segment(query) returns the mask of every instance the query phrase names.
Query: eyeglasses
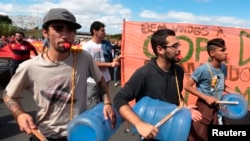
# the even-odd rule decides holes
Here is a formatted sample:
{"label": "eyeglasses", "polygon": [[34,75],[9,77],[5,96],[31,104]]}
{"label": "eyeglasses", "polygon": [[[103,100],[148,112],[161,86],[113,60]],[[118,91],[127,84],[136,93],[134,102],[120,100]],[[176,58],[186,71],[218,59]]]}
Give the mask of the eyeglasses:
{"label": "eyeglasses", "polygon": [[173,48],[177,50],[180,49],[181,44],[179,43],[177,43],[171,46],[164,45],[161,47],[165,48],[169,47]]}

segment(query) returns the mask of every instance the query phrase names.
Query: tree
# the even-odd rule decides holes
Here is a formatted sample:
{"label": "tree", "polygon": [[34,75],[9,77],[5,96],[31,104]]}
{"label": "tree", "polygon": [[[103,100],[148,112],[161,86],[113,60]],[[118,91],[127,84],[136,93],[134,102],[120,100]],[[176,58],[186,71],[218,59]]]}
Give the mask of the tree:
{"label": "tree", "polygon": [[3,15],[0,15],[0,23],[3,23],[12,24],[12,20],[7,16]]}
{"label": "tree", "polygon": [[13,26],[10,24],[4,23],[0,23],[0,35],[3,35],[8,36],[13,35],[17,28]]}
{"label": "tree", "polygon": [[122,38],[122,34],[116,34],[112,35],[108,35],[107,34],[108,38],[117,39],[121,39]]}
{"label": "tree", "polygon": [[4,15],[0,15],[0,36],[2,35],[9,36],[13,34],[16,30],[16,26],[15,28],[12,24],[12,21],[9,17]]}

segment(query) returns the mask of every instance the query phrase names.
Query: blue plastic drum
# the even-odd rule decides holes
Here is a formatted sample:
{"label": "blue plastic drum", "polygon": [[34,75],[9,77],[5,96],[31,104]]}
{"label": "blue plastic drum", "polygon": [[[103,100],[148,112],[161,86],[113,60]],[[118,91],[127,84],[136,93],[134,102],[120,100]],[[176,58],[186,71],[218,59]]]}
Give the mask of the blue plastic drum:
{"label": "blue plastic drum", "polygon": [[230,119],[240,119],[242,118],[247,114],[248,110],[248,104],[246,100],[242,95],[238,94],[233,94],[234,93],[230,94],[226,94],[222,96],[221,100],[224,101],[229,101],[233,102],[234,101],[239,103],[237,104],[220,104],[221,106],[221,110],[220,110],[223,116],[224,116]]}
{"label": "blue plastic drum", "polygon": [[[163,141],[186,141],[188,137],[190,129],[191,123],[191,113],[189,109],[186,108],[182,108],[174,114],[171,118],[159,127],[159,131],[155,139],[156,139]],[[144,97],[141,99],[135,104],[132,108],[135,113],[144,121],[153,125],[155,125],[163,118],[168,114],[177,108],[177,106],[176,105],[165,102],[158,100],[153,99],[149,97]],[[132,127],[132,130],[136,133],[138,133],[135,127]]]}
{"label": "blue plastic drum", "polygon": [[103,103],[101,103],[94,107],[94,108],[84,112],[80,115],[72,120],[68,125],[67,129],[68,135],[68,140],[71,141],[108,141],[112,134],[116,132],[117,128],[118,129],[122,122],[122,118],[120,116],[117,111],[115,111],[116,117],[116,128],[114,129],[111,128],[111,124],[110,120],[105,120],[104,116],[103,115]]}

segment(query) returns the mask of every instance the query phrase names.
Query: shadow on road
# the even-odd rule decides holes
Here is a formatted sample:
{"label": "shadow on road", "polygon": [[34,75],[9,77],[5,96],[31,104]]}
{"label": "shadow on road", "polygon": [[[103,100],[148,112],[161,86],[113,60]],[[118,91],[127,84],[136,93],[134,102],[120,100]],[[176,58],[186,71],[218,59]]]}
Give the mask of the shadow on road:
{"label": "shadow on road", "polygon": [[[18,124],[14,120],[12,115],[10,114],[5,116],[0,116],[0,140],[3,140],[10,137],[23,133],[19,130]],[[32,117],[35,117],[36,113],[35,111],[30,111],[32,112],[28,112]],[[32,118],[34,119],[36,118]]]}

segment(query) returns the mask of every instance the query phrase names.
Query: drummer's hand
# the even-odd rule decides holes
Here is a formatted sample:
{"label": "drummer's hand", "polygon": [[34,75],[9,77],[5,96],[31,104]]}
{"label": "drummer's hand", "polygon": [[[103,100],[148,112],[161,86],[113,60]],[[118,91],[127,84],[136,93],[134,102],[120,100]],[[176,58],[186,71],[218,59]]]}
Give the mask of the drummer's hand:
{"label": "drummer's hand", "polygon": [[218,100],[214,97],[210,96],[206,96],[205,100],[208,105],[211,105],[216,104]]}
{"label": "drummer's hand", "polygon": [[110,119],[111,123],[111,127],[114,128],[116,127],[116,117],[113,109],[111,105],[107,104],[108,105],[104,105],[103,110],[105,120]]}
{"label": "drummer's hand", "polygon": [[202,119],[202,115],[197,109],[196,111],[197,106],[193,105],[187,106],[188,110],[189,108],[191,112],[192,119],[194,122],[198,121]]}
{"label": "drummer's hand", "polygon": [[30,115],[26,113],[24,113],[20,114],[17,118],[17,122],[21,131],[23,131],[27,134],[31,134],[32,133],[31,129],[36,129],[36,127],[31,116]]}
{"label": "drummer's hand", "polygon": [[141,122],[135,125],[135,126],[138,132],[143,138],[147,139],[151,138],[155,138],[156,137],[158,132],[158,128],[150,124],[143,122]]}

